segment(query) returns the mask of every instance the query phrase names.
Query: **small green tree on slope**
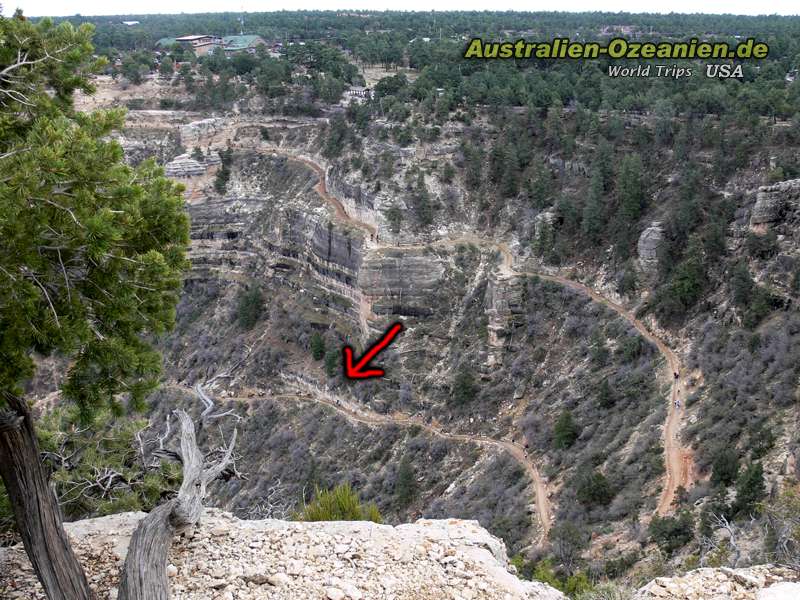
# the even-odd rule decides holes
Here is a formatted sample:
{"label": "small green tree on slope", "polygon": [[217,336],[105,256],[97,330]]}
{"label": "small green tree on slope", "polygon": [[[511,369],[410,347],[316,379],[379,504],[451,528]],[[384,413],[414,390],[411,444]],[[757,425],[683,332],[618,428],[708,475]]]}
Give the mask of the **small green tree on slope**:
{"label": "small green tree on slope", "polygon": [[73,90],[93,91],[87,77],[103,65],[92,57],[91,27],[42,20],[34,24],[19,17],[0,20],[0,338],[0,471],[26,551],[49,599],[84,600],[93,596],[64,532],[59,509],[40,460],[33,416],[23,395],[23,383],[35,373],[34,355],[58,354],[70,360],[62,395],[73,402],[87,422],[98,409],[109,407],[119,413],[126,407],[138,408],[157,384],[161,358],[146,340],[173,326],[188,237],[188,221],[184,212],[180,186],[164,178],[162,170],[149,161],[134,169],[124,165],[122,148],[107,136],[123,125],[123,112],[113,111],[78,114],[72,107]]}

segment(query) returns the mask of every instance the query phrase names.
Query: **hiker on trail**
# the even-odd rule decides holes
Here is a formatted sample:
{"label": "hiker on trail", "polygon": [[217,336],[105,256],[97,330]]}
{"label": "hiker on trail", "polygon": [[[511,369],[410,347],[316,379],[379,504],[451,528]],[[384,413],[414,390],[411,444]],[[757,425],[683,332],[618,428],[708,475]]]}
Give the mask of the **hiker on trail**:
{"label": "hiker on trail", "polygon": [[674,372],[674,379],[678,380],[679,374],[676,370],[676,372]]}

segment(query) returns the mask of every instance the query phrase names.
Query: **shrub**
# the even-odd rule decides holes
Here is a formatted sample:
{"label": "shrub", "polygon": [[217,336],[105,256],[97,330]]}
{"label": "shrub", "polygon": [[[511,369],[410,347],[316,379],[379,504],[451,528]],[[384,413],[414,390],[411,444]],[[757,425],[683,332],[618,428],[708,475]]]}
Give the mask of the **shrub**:
{"label": "shrub", "polygon": [[719,485],[729,486],[736,480],[739,469],[738,456],[735,450],[728,448],[718,454],[713,463],[711,479],[712,483]]}
{"label": "shrub", "polygon": [[453,384],[452,397],[452,401],[458,406],[469,404],[474,400],[478,392],[478,387],[471,371],[467,366],[462,366],[456,376]]}
{"label": "shrub", "polygon": [[314,499],[308,504],[304,506],[302,511],[295,516],[295,520],[306,521],[370,521],[381,524],[382,518],[378,509],[374,503],[364,504],[360,501],[358,494],[352,488],[349,483],[343,483],[330,490],[322,490],[318,487],[315,487]]}
{"label": "shrub", "polygon": [[582,572],[578,572],[573,575],[570,575],[566,580],[564,587],[564,591],[571,599],[578,595],[587,593],[591,591],[593,587],[586,573]]}
{"label": "shrub", "polygon": [[386,210],[385,216],[388,223],[390,231],[395,234],[398,234],[400,231],[403,217],[402,212],[398,206],[394,205]]}
{"label": "shrub", "polygon": [[532,579],[545,583],[557,589],[563,589],[563,585],[557,576],[554,570],[550,559],[541,559],[535,566],[532,575]]}
{"label": "shrub", "polygon": [[764,235],[757,234],[752,232],[748,233],[745,244],[747,252],[752,258],[767,259],[777,254],[779,249],[777,241],[777,236],[775,232],[771,230]]}
{"label": "shrub", "polygon": [[732,507],[734,514],[745,515],[755,510],[757,503],[761,501],[766,495],[765,483],[763,472],[763,468],[760,463],[752,463],[739,475],[736,485],[736,498]]}
{"label": "shrub", "polygon": [[456,172],[452,164],[448,162],[443,166],[442,177],[442,181],[445,183],[450,183],[452,182]]}
{"label": "shrub", "polygon": [[256,286],[240,293],[237,304],[236,317],[239,326],[245,329],[251,329],[262,315],[263,309],[263,299],[261,290]]}
{"label": "shrub", "polygon": [[325,356],[325,343],[324,339],[319,332],[314,332],[311,337],[310,344],[311,353],[314,360],[322,360]]}
{"label": "shrub", "polygon": [[787,485],[774,501],[769,502],[764,508],[767,521],[767,538],[768,550],[773,554],[775,561],[789,566],[800,572],[800,494],[791,485]]}
{"label": "shrub", "polygon": [[597,393],[597,402],[601,408],[606,409],[613,407],[616,402],[616,398],[607,378],[600,383]]}
{"label": "shrub", "polygon": [[325,371],[328,377],[334,377],[340,368],[340,354],[337,350],[333,349],[328,351],[325,355]]}
{"label": "shrub", "polygon": [[554,426],[554,444],[557,449],[565,449],[571,447],[578,438],[580,431],[579,427],[574,421],[572,415],[568,410],[564,410],[558,418]]}
{"label": "shrub", "polygon": [[655,515],[650,523],[648,531],[651,537],[663,552],[670,555],[675,551],[684,546],[693,539],[694,531],[694,520],[690,512],[682,510],[677,517],[662,517]]}
{"label": "shrub", "polygon": [[579,477],[576,492],[576,496],[579,501],[587,507],[604,506],[609,504],[616,494],[615,493],[606,477],[600,471],[594,470],[585,473]]}
{"label": "shrub", "polygon": [[414,470],[407,456],[404,456],[400,463],[398,471],[397,480],[395,488],[395,496],[398,504],[401,508],[405,508],[414,500],[417,490],[416,479]]}
{"label": "shrub", "polygon": [[569,521],[557,523],[551,530],[548,535],[554,555],[567,573],[571,574],[576,563],[580,558],[582,550],[587,547],[589,540],[588,532],[585,531]]}

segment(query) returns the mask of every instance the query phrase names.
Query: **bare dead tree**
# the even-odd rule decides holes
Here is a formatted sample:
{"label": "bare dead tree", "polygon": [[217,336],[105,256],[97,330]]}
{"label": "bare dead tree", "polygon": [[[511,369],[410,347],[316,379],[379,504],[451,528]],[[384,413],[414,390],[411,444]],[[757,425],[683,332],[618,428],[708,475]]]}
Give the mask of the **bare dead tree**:
{"label": "bare dead tree", "polygon": [[235,428],[230,442],[221,457],[209,465],[197,445],[194,422],[184,410],[173,411],[180,426],[180,459],[183,466],[183,481],[177,496],[152,510],[139,524],[133,535],[122,571],[118,596],[119,600],[169,600],[169,590],[166,569],[169,548],[173,537],[193,527],[201,519],[207,486],[219,476],[231,462],[237,434]]}
{"label": "bare dead tree", "polygon": [[766,533],[774,540],[774,561],[795,571],[800,573],[800,494],[794,489],[788,487],[773,501],[765,504],[764,508]]}
{"label": "bare dead tree", "polygon": [[247,512],[247,519],[286,519],[291,513],[293,509],[293,502],[287,499],[287,494],[289,490],[288,486],[281,483],[280,479],[277,479],[264,496],[256,502],[252,503]]}
{"label": "bare dead tree", "polygon": [[[226,411],[214,413],[214,402],[205,392],[202,384],[198,383],[193,388],[204,405],[204,409],[201,415],[201,420],[210,420],[232,415],[239,422],[242,418],[232,409]],[[210,381],[212,381],[220,376],[217,376]]]}
{"label": "bare dead tree", "polygon": [[701,565],[705,567],[707,554],[712,551],[718,551],[722,550],[722,542],[727,541],[727,548],[730,552],[729,564],[731,568],[736,568],[741,557],[741,549],[739,544],[740,532],[739,527],[729,520],[722,514],[710,513],[709,518],[714,531],[720,531],[724,532],[723,538],[718,542],[713,531],[711,536],[703,536],[700,541],[700,545],[703,550],[703,556],[701,559]]}

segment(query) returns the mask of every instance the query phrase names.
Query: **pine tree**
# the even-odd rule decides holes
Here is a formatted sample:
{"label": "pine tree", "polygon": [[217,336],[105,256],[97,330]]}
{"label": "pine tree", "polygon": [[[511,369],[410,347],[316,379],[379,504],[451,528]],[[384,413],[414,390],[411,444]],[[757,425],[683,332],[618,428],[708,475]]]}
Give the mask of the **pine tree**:
{"label": "pine tree", "polygon": [[592,242],[598,241],[604,228],[604,212],[602,175],[599,169],[595,169],[592,173],[589,192],[586,202],[583,209],[581,226],[583,234]]}
{"label": "pine tree", "polygon": [[408,456],[404,456],[400,463],[398,470],[395,492],[395,496],[398,504],[401,508],[407,507],[415,498],[417,491],[416,476]]}
{"label": "pine tree", "polygon": [[766,497],[766,491],[762,463],[752,463],[739,475],[736,485],[736,497],[733,507],[734,513],[741,515],[746,515],[755,510],[757,503]]}
{"label": "pine tree", "polygon": [[713,462],[712,469],[711,482],[715,484],[726,486],[730,485],[736,480],[739,469],[738,455],[733,448],[726,448],[718,453]]}
{"label": "pine tree", "polygon": [[628,154],[622,160],[617,181],[617,192],[619,200],[619,215],[625,225],[632,225],[638,220],[644,207],[645,199],[643,176],[644,168],[639,154]]}
{"label": "pine tree", "polygon": [[321,360],[325,355],[325,343],[324,339],[319,332],[314,332],[311,337],[310,345],[312,356],[315,360]]}
{"label": "pine tree", "polygon": [[604,409],[609,409],[615,404],[616,400],[614,393],[609,383],[608,379],[603,379],[598,389],[597,396],[597,401],[599,406]]}
{"label": "pine tree", "polygon": [[74,27],[67,21],[56,26],[46,18],[35,23],[20,18],[0,19],[0,61],[7,76],[0,91],[0,355],[0,471],[26,551],[48,597],[87,600],[93,595],[61,525],[61,514],[41,463],[33,415],[24,396],[24,383],[36,373],[35,355],[61,354],[69,365],[61,396],[75,403],[82,420],[88,421],[100,410],[108,409],[117,414],[127,408],[141,408],[147,395],[157,386],[161,359],[148,341],[172,327],[189,237],[181,187],[163,177],[163,171],[150,160],[133,169],[123,163],[123,150],[109,135],[123,126],[123,112],[113,111],[77,114],[72,107],[73,90],[92,91],[88,76],[104,65],[92,57],[91,26]]}
{"label": "pine tree", "polygon": [[556,448],[561,449],[565,449],[571,447],[578,438],[580,431],[579,427],[575,422],[570,411],[564,410],[559,416],[554,426],[554,443]]}
{"label": "pine tree", "polygon": [[460,406],[472,402],[475,398],[479,390],[478,386],[475,382],[474,377],[469,367],[464,365],[459,370],[455,378],[453,385],[452,399],[455,404]]}
{"label": "pine tree", "polygon": [[588,507],[603,506],[609,504],[614,497],[615,493],[605,475],[596,469],[579,475],[576,492],[576,496],[579,502]]}

